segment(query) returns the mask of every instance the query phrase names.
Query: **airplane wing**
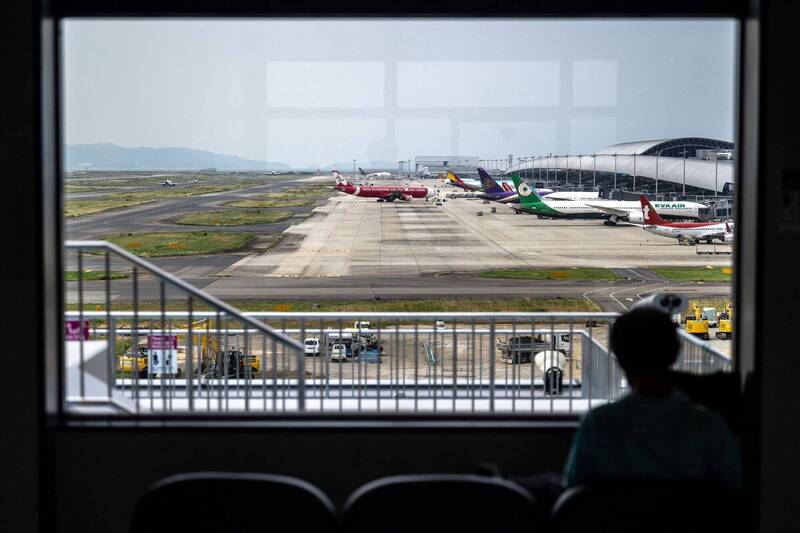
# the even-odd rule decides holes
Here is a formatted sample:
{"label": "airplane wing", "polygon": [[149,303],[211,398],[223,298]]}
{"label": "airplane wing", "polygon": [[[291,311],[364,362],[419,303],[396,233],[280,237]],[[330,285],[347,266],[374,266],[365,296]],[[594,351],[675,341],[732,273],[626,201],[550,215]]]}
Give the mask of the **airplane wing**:
{"label": "airplane wing", "polygon": [[600,204],[594,203],[589,201],[584,200],[580,202],[591,207],[609,215],[614,215],[620,217],[627,217],[629,214],[629,212],[625,210],[610,207]]}

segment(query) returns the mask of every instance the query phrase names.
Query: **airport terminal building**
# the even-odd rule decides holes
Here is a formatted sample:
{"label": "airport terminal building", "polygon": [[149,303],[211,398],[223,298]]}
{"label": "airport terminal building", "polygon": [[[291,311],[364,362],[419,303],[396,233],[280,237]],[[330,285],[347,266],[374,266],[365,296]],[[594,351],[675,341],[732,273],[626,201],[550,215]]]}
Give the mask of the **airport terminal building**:
{"label": "airport terminal building", "polygon": [[549,155],[519,159],[517,163],[507,169],[506,173],[517,172],[538,182],[576,189],[598,188],[626,191],[638,191],[666,196],[679,195],[693,195],[732,196],[734,188],[734,144],[730,142],[700,137],[677,138],[621,143],[610,146],[593,154]]}
{"label": "airport terminal building", "polygon": [[476,169],[480,164],[480,160],[478,156],[465,156],[452,155],[448,156],[415,156],[415,173],[421,172],[426,166],[432,175],[445,172],[449,169],[460,174],[472,174],[476,173]]}

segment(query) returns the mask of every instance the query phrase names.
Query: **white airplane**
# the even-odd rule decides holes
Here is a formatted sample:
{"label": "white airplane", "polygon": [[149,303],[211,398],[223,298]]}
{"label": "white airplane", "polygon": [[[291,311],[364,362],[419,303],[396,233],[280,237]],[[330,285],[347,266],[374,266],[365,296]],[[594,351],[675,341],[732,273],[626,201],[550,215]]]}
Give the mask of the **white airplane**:
{"label": "white airplane", "polygon": [[548,198],[552,200],[590,200],[599,198],[599,191],[556,191],[548,194]]}
{"label": "white airplane", "polygon": [[[582,200],[583,204],[590,206],[608,215],[607,225],[614,225],[621,223],[634,223],[639,224],[644,223],[641,203],[637,201],[599,200]],[[682,220],[700,218],[700,209],[706,209],[706,205],[698,203],[685,201],[656,201],[651,207],[655,212],[663,217]],[[548,198],[553,197],[549,194]]]}
{"label": "white airplane", "polygon": [[426,178],[431,177],[431,173],[428,167],[427,166],[423,166],[421,170],[416,173],[417,177],[424,178]]}
{"label": "white airplane", "polygon": [[392,177],[392,174],[388,172],[374,172],[368,173],[364,171],[361,167],[357,167],[362,177],[369,179],[386,179]]}
{"label": "white airplane", "polygon": [[176,186],[176,184],[170,180],[168,179],[161,183],[161,185],[164,187],[172,187]]}
{"label": "white airplane", "polygon": [[657,235],[675,238],[679,241],[691,241],[697,243],[704,241],[710,244],[715,240],[723,242],[733,242],[733,230],[730,223],[726,222],[719,223],[715,222],[701,223],[669,223],[662,219],[646,197],[642,194],[640,201],[644,223],[643,228],[648,231]]}

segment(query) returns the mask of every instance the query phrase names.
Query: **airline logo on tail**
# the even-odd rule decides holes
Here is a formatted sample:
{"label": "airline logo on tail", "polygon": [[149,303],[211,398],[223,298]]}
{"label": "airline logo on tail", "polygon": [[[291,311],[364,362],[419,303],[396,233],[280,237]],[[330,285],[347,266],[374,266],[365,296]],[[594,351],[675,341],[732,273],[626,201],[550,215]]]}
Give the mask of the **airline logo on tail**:
{"label": "airline logo on tail", "polygon": [[640,203],[642,208],[643,218],[645,224],[655,225],[662,224],[665,222],[658,214],[653,207],[645,195],[640,195]]}
{"label": "airline logo on tail", "polygon": [[528,197],[532,192],[532,190],[530,186],[526,183],[521,183],[518,187],[518,191],[520,195],[524,197]]}
{"label": "airline logo on tail", "polygon": [[333,170],[333,175],[335,178],[337,186],[338,185],[347,185],[347,181],[345,177],[340,174],[338,170]]}
{"label": "airline logo on tail", "polygon": [[463,186],[465,185],[461,179],[453,173],[451,171],[447,171],[447,176],[449,180],[453,183],[458,185]]}

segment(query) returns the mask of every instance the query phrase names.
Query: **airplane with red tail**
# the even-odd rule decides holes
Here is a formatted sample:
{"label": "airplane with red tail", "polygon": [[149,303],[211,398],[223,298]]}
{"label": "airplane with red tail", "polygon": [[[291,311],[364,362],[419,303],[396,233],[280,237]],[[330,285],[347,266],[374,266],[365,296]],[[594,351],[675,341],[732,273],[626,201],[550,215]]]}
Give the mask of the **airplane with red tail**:
{"label": "airplane with red tail", "polygon": [[649,232],[659,235],[675,238],[681,241],[691,241],[696,244],[703,241],[711,244],[715,239],[724,242],[733,242],[733,230],[729,222],[683,222],[671,223],[662,219],[652,206],[646,196],[640,195],[640,202],[642,209],[644,223],[642,227]]}
{"label": "airplane with red tail", "polygon": [[392,202],[396,200],[409,201],[415,198],[426,198],[432,195],[432,191],[426,187],[408,186],[383,186],[379,185],[371,186],[359,186],[348,183],[346,179],[336,170],[332,173],[336,179],[336,183],[335,187],[338,191],[358,197],[375,198],[379,201],[388,202]]}

